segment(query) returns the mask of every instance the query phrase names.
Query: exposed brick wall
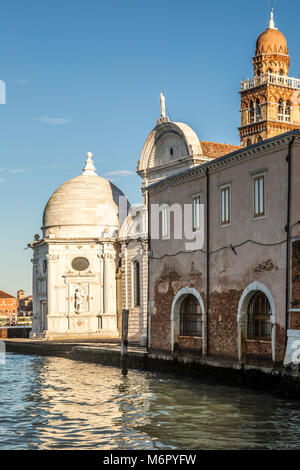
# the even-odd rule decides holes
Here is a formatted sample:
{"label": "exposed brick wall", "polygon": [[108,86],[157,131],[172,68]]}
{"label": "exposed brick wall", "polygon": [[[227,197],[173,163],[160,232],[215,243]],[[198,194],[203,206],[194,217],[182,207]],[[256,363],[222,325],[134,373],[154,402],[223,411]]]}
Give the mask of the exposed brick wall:
{"label": "exposed brick wall", "polygon": [[271,340],[270,342],[264,341],[248,340],[247,342],[246,340],[246,352],[247,356],[257,356],[268,357],[272,357],[272,351]]}
{"label": "exposed brick wall", "polygon": [[291,312],[290,315],[290,329],[296,330],[300,330],[300,312]]}
{"label": "exposed brick wall", "polygon": [[[300,306],[300,240],[292,243],[292,303],[291,301],[292,308],[299,308]],[[300,329],[300,324],[299,326],[294,329]],[[296,324],[298,324],[298,320],[296,320]]]}
{"label": "exposed brick wall", "polygon": [[238,357],[238,329],[237,318],[238,306],[242,291],[232,290],[220,292],[212,292],[210,295],[210,311],[208,323],[209,339],[209,354],[212,355],[225,356],[237,359]]}
{"label": "exposed brick wall", "polygon": [[[252,340],[248,340],[242,336],[242,356],[244,361],[249,364],[253,363],[260,358],[263,360],[267,360],[272,361],[272,345],[271,341]],[[276,324],[275,354],[275,362],[281,362],[284,360],[286,335],[285,329]]]}
{"label": "exposed brick wall", "polygon": [[278,362],[282,362],[284,359],[286,343],[286,332],[285,328],[280,327],[280,325],[276,324],[276,342],[275,361]]}
{"label": "exposed brick wall", "polygon": [[[162,274],[155,284],[154,295],[154,309],[151,316],[151,350],[163,350],[170,351],[171,319],[171,315],[172,303],[177,292],[185,286],[193,287],[200,293],[205,307],[206,301],[205,294],[202,289],[202,283],[201,276],[197,279],[191,275],[185,278],[173,269],[170,270],[165,266]],[[238,305],[242,291],[229,290],[221,293],[215,292],[210,295],[210,313],[208,321],[209,339],[209,354],[237,359],[238,353],[237,315]],[[179,349],[182,350],[202,352],[202,339],[184,338],[179,336]]]}
{"label": "exposed brick wall", "polygon": [[171,313],[172,303],[176,293],[174,290],[173,284],[181,279],[181,277],[175,270],[167,271],[165,269],[161,276],[156,283],[154,291],[154,297],[155,307],[151,317],[151,349],[156,350],[163,350],[170,351]]}
{"label": "exposed brick wall", "polygon": [[187,337],[179,337],[179,350],[182,351],[192,351],[201,352],[202,350],[202,338],[198,338],[192,337],[191,338]]}
{"label": "exposed brick wall", "polygon": [[[238,306],[243,290],[231,290],[220,292],[210,292],[210,311],[208,321],[209,345],[209,356],[238,360],[238,329],[237,318]],[[185,286],[193,287],[200,293],[206,309],[205,293],[201,288],[201,279],[197,280],[191,276],[185,277],[177,272],[172,267],[169,272],[166,266],[155,285],[154,306],[151,316],[151,350],[170,351],[171,319],[172,303],[177,292]],[[257,341],[247,341],[247,338],[242,338],[242,355],[246,363],[255,363],[255,358],[267,361],[272,361],[272,347],[271,342]],[[178,343],[179,351],[193,352],[201,355],[202,347],[202,338],[196,338],[179,337]],[[285,329],[276,324],[276,361],[283,361],[285,349]]]}

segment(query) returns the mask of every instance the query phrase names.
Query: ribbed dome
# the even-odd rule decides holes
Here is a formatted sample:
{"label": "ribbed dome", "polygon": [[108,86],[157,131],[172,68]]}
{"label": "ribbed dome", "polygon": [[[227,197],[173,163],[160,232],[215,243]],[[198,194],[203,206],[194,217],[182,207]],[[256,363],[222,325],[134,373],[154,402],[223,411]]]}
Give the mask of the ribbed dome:
{"label": "ribbed dome", "polygon": [[275,29],[268,28],[267,30],[262,33],[259,37],[257,41],[256,48],[256,55],[264,53],[275,53],[288,54],[287,41],[284,35],[279,31]]}
{"label": "ribbed dome", "polygon": [[113,237],[119,226],[118,211],[119,201],[119,197],[124,195],[118,188],[106,179],[98,176],[93,170],[83,171],[83,174],[74,178],[60,186],[53,194],[46,205],[43,217],[43,223],[44,237],[67,238],[82,238],[91,237],[101,238],[106,236]]}

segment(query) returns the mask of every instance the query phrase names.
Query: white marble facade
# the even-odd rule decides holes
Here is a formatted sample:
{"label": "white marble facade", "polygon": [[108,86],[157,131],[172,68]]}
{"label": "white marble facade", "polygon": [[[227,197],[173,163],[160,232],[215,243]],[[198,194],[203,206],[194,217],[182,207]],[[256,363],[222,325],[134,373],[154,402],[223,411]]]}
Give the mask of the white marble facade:
{"label": "white marble facade", "polygon": [[[93,240],[81,240],[62,242],[43,243],[35,249],[33,261],[34,306],[33,323],[33,334],[50,337],[62,334],[71,335],[101,333],[107,336],[117,336],[116,295],[116,251],[113,243],[97,243]],[[77,270],[86,267],[83,271]]]}
{"label": "white marble facade", "polygon": [[107,180],[97,175],[93,163],[91,154],[87,154],[87,161],[82,174],[62,185],[51,197],[46,206],[43,219],[43,239],[37,239],[29,245],[33,248],[33,320],[32,337],[40,336],[48,338],[92,336],[118,337],[116,290],[116,268],[119,255],[117,240],[119,225],[119,203],[124,204],[124,195],[119,189]]}

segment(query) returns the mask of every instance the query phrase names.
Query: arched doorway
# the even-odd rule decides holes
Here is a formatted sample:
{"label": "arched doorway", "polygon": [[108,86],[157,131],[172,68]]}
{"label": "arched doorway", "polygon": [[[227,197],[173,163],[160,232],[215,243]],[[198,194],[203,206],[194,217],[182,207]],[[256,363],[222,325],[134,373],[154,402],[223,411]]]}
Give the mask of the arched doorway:
{"label": "arched doorway", "polygon": [[259,282],[255,281],[246,288],[243,293],[239,302],[237,319],[238,323],[238,354],[239,360],[242,360],[245,354],[244,346],[246,340],[262,341],[271,343],[272,356],[272,360],[275,361],[275,307],[272,295],[266,286]]}
{"label": "arched doorway", "polygon": [[174,344],[179,342],[178,341],[179,336],[190,336],[204,338],[204,305],[200,294],[196,289],[188,287],[183,287],[176,295],[172,303],[171,316],[171,336],[170,340],[171,344],[171,350],[174,351]]}

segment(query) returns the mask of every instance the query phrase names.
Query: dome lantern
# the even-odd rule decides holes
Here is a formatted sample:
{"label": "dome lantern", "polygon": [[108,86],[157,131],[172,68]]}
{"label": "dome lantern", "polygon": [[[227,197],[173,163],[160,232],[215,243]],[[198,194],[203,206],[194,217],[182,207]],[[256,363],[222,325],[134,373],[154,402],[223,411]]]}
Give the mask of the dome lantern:
{"label": "dome lantern", "polygon": [[85,168],[84,166],[82,175],[86,175],[87,176],[92,175],[96,175],[96,169],[94,165],[94,163],[92,159],[93,154],[90,152],[89,151],[86,155],[87,159],[86,157]]}
{"label": "dome lantern", "polygon": [[287,40],[283,34],[276,28],[274,18],[274,11],[272,8],[268,28],[257,38],[255,56],[253,59],[254,75],[259,76],[269,73],[280,75],[288,76],[290,60],[288,52]]}

